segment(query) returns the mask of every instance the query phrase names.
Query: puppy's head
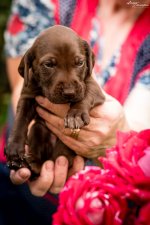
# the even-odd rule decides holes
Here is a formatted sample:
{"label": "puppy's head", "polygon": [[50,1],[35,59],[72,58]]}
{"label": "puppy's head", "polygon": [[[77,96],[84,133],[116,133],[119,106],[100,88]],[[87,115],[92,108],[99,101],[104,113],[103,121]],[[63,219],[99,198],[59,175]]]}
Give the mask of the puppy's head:
{"label": "puppy's head", "polygon": [[18,69],[19,73],[23,76],[25,81],[25,85],[28,85],[30,80],[35,80],[39,87],[42,89],[43,95],[47,97],[51,102],[55,103],[59,103],[76,102],[81,101],[84,97],[86,89],[86,79],[91,75],[94,64],[94,56],[87,42],[82,39],[71,29],[60,25],[56,25],[44,31],[36,40],[33,45],[26,53],[22,59]]}

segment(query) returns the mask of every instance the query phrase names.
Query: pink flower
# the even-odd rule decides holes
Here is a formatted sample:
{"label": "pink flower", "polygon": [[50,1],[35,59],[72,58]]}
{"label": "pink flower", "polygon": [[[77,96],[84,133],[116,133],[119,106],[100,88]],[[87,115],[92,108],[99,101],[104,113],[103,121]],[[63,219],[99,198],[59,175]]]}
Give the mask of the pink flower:
{"label": "pink flower", "polygon": [[125,199],[125,186],[122,180],[114,175],[108,170],[102,170],[97,167],[85,167],[87,168],[69,179],[64,189],[60,195],[58,211],[54,216],[53,225],[99,225],[103,224],[108,225],[120,225],[125,217],[127,209],[128,209],[126,200]]}
{"label": "pink flower", "polygon": [[143,207],[142,206],[139,212],[138,218],[137,219],[135,225],[150,225],[150,201],[147,205],[146,203]]}
{"label": "pink flower", "polygon": [[132,195],[132,200],[134,195],[135,198],[141,199],[141,201],[147,200],[149,199],[150,200],[150,169],[150,128],[149,130],[145,130],[138,133],[133,131],[127,133],[119,132],[117,134],[117,141],[116,146],[106,151],[106,157],[100,157],[100,160],[103,164],[105,169],[109,169],[110,170],[115,174],[121,177],[124,181],[125,182],[126,181],[129,188],[131,187],[131,190],[128,190],[128,193]]}
{"label": "pink flower", "polygon": [[132,131],[127,133],[119,132],[117,134],[117,141],[116,146],[106,151],[106,157],[100,157],[100,161],[103,163],[104,169],[100,169],[99,167],[87,167],[82,171],[69,179],[60,195],[58,211],[54,215],[53,225],[128,225],[150,225],[150,130],[145,130],[139,133]]}

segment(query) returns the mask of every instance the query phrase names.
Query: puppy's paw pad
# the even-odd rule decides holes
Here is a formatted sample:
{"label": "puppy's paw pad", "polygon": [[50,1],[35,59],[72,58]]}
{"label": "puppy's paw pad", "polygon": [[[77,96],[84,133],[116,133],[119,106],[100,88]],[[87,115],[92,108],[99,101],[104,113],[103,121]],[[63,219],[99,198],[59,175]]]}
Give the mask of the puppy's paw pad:
{"label": "puppy's paw pad", "polygon": [[76,129],[81,128],[86,125],[88,125],[90,121],[89,113],[82,111],[78,109],[72,109],[74,110],[70,110],[64,121],[65,123],[65,127],[71,128],[72,129]]}
{"label": "puppy's paw pad", "polygon": [[22,167],[20,162],[12,161],[8,161],[7,164],[8,168],[12,170],[17,170],[21,168],[22,168]]}
{"label": "puppy's paw pad", "polygon": [[17,145],[19,144],[17,143],[9,143],[5,148],[4,153],[6,157],[7,161],[7,166],[11,169],[16,170],[23,167],[27,167],[27,165],[26,161],[24,157],[24,146]]}

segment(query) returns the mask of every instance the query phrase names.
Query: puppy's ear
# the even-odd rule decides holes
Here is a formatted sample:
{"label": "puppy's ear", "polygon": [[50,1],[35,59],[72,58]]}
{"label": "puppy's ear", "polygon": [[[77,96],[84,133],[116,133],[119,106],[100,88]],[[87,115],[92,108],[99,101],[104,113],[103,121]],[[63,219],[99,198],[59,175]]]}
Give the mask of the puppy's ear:
{"label": "puppy's ear", "polygon": [[93,67],[94,67],[95,61],[95,56],[91,48],[88,43],[84,40],[83,41],[84,46],[86,53],[86,58],[88,70],[87,72],[87,76],[91,76]]}
{"label": "puppy's ear", "polygon": [[22,58],[18,68],[18,71],[21,76],[24,77],[25,86],[28,86],[29,78],[29,69],[32,67],[33,57],[32,49],[30,48],[25,54]]}

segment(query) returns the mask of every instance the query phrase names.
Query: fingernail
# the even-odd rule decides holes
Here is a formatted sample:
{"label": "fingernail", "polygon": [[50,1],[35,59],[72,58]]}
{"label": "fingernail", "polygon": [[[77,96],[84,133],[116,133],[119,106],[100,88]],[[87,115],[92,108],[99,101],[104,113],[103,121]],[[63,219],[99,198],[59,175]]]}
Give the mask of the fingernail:
{"label": "fingernail", "polygon": [[43,115],[43,111],[40,107],[36,107],[36,111],[37,111],[39,115]]}
{"label": "fingernail", "polygon": [[38,97],[35,97],[35,100],[41,105],[45,104],[44,103],[44,98],[40,96],[36,96]]}
{"label": "fingernail", "polygon": [[17,172],[19,173],[19,175],[22,179],[26,179],[29,178],[30,172],[29,171],[25,171],[21,170]]}
{"label": "fingernail", "polygon": [[85,160],[81,157],[77,155],[74,159],[74,161],[77,165],[79,163],[83,163],[84,161]]}
{"label": "fingernail", "polygon": [[10,170],[10,176],[13,176],[15,174],[15,170]]}
{"label": "fingernail", "polygon": [[54,165],[53,162],[46,162],[45,164],[46,170],[50,170],[49,171],[53,170]]}
{"label": "fingernail", "polygon": [[68,161],[67,160],[64,156],[61,156],[57,158],[56,162],[57,162],[59,166],[65,166],[66,165]]}

